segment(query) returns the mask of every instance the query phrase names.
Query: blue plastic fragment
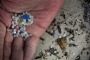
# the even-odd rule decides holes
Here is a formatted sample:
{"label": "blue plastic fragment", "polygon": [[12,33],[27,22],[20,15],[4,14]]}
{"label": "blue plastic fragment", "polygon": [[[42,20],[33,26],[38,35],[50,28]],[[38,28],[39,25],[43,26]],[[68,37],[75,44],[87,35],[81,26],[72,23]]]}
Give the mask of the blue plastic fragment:
{"label": "blue plastic fragment", "polygon": [[29,15],[26,14],[22,16],[22,18],[28,20],[30,18]]}

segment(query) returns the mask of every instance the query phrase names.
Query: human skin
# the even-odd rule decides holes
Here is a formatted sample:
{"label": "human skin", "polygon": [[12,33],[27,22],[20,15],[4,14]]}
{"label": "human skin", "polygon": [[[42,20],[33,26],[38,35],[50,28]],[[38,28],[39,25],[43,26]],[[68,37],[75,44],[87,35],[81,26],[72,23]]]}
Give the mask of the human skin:
{"label": "human skin", "polygon": [[[65,0],[0,0],[0,60],[32,60],[33,57],[36,50],[37,45],[39,40],[39,38],[46,30],[56,15],[60,9],[64,1]],[[14,13],[20,13],[26,11],[27,11],[31,13],[32,16],[33,14],[34,18],[34,23],[30,26],[27,28],[27,32],[33,34],[33,36],[28,38],[25,42],[23,41],[22,37],[19,37],[13,38],[12,34],[5,29],[10,28],[12,19],[11,20],[11,15]]]}

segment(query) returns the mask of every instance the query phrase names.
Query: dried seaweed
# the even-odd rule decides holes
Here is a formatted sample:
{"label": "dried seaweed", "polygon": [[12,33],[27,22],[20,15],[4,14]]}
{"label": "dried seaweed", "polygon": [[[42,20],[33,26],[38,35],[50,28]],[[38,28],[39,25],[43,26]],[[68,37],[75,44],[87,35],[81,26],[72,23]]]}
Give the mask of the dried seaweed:
{"label": "dried seaweed", "polygon": [[70,43],[69,46],[70,47],[77,47],[77,45],[75,44]]}
{"label": "dried seaweed", "polygon": [[61,12],[60,16],[62,16],[65,20],[66,18],[66,17],[64,13],[65,12]]}
{"label": "dried seaweed", "polygon": [[74,30],[67,28],[65,28],[66,31],[73,35],[74,34]]}
{"label": "dried seaweed", "polygon": [[45,41],[45,39],[41,37],[40,36],[40,40]]}
{"label": "dried seaweed", "polygon": [[80,55],[78,55],[75,60],[80,60]]}
{"label": "dried seaweed", "polygon": [[86,27],[86,25],[82,22],[80,25],[80,29],[85,29]]}
{"label": "dried seaweed", "polygon": [[61,33],[61,29],[59,25],[57,27],[59,33]]}
{"label": "dried seaweed", "polygon": [[43,52],[40,52],[38,57],[37,55],[35,58],[35,59],[39,59],[43,57]]}

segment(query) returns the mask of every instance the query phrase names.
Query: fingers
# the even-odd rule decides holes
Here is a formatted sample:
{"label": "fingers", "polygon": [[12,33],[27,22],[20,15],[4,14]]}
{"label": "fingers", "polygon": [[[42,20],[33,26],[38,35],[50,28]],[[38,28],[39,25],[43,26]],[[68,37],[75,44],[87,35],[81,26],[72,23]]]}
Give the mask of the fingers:
{"label": "fingers", "polygon": [[16,37],[13,42],[12,45],[12,51],[11,56],[11,60],[23,60],[23,42],[22,37]]}
{"label": "fingers", "polygon": [[36,37],[29,37],[26,41],[24,54],[24,60],[32,60],[33,57],[35,53],[38,42],[38,39],[40,38]]}
{"label": "fingers", "polygon": [[12,22],[11,15],[1,8],[0,9],[0,21],[3,22],[4,25],[9,28],[11,25],[11,20]]}
{"label": "fingers", "polygon": [[10,60],[11,49],[11,45],[13,40],[12,34],[10,32],[6,32],[6,34],[4,44],[4,51],[3,60]]}
{"label": "fingers", "polygon": [[3,51],[4,39],[6,31],[6,28],[4,24],[0,22],[0,60],[4,59],[3,58]]}

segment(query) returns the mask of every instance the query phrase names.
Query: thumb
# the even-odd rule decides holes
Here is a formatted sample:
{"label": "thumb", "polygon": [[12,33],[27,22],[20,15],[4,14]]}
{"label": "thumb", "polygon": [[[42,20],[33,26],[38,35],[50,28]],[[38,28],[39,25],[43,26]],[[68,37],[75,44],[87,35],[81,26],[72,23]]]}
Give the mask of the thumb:
{"label": "thumb", "polygon": [[4,42],[5,32],[6,34],[6,29],[5,25],[1,22],[0,23],[0,60],[2,60],[3,56],[3,50]]}
{"label": "thumb", "polygon": [[3,7],[10,12],[15,12],[19,13],[25,11],[34,9],[36,6],[42,2],[42,0],[1,0],[2,6]]}

